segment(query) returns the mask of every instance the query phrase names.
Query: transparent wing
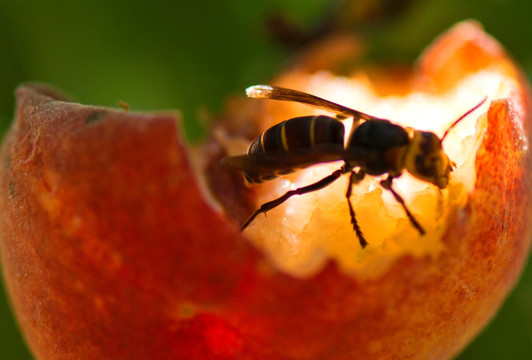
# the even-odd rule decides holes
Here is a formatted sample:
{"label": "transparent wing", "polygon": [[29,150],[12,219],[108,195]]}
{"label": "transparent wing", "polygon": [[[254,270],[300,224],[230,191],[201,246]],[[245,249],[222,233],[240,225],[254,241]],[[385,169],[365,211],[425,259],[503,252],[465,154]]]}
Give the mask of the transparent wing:
{"label": "transparent wing", "polygon": [[353,117],[357,122],[361,120],[384,120],[344,106],[316,96],[300,91],[275,86],[265,85],[255,85],[246,89],[246,93],[248,97],[253,98],[268,99],[303,103],[308,105],[325,109],[339,114],[341,118]]}

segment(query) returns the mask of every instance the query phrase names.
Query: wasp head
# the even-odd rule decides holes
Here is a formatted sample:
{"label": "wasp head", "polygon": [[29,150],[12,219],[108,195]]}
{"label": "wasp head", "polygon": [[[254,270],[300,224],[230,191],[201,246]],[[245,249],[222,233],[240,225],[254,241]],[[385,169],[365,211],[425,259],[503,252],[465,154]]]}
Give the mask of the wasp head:
{"label": "wasp head", "polygon": [[405,155],[405,168],[414,176],[422,180],[433,184],[437,186],[441,189],[447,187],[449,180],[450,173],[455,165],[444,152],[442,146],[441,141],[434,133],[414,130],[412,131],[411,140]]}

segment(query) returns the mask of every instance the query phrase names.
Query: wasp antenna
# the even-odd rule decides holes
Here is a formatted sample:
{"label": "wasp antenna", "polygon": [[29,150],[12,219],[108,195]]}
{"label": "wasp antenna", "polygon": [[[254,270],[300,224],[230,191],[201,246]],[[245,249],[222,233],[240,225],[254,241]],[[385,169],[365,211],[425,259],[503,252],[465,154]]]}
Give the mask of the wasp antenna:
{"label": "wasp antenna", "polygon": [[461,116],[452,124],[449,127],[444,133],[441,139],[441,143],[443,141],[450,131],[453,128],[461,121],[484,104],[484,103],[487,99],[486,95],[480,102]]}
{"label": "wasp antenna", "polygon": [[266,85],[254,85],[256,86],[251,86],[246,89],[246,95],[250,98],[270,98],[272,93],[274,89],[270,86]]}

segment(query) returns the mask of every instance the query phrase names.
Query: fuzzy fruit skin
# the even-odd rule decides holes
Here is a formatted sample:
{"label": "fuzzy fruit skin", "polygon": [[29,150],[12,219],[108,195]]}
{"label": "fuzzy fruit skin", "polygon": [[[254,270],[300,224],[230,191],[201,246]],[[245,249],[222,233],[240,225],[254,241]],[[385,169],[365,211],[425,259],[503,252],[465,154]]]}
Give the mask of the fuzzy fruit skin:
{"label": "fuzzy fruit skin", "polygon": [[[436,259],[407,257],[400,260],[380,279],[363,281],[341,274],[333,262],[310,279],[297,279],[276,271],[204,199],[179,136],[179,126],[173,115],[140,115],[69,103],[50,90],[28,85],[18,89],[17,119],[5,139],[0,156],[3,164],[0,181],[1,249],[3,269],[14,309],[31,349],[38,359],[66,358],[81,359],[446,359],[460,351],[488,322],[518,278],[528,254],[531,230],[531,156],[526,145],[530,136],[530,102],[525,84],[514,97],[492,103],[488,115],[488,129],[476,159],[477,181],[466,207],[452,216],[444,240],[449,250]],[[423,58],[449,53],[449,40],[456,54],[479,39],[498,45],[477,27],[456,27],[437,42]],[[490,53],[496,66],[503,60],[510,74],[518,74],[502,51],[497,57]],[[435,70],[422,70],[417,79],[429,80],[433,71],[444,73],[449,62]],[[467,56],[484,56],[485,43]]]}
{"label": "fuzzy fruit skin", "polygon": [[[31,348],[38,358],[114,359],[183,358],[191,350],[184,332],[190,336],[214,322],[222,330],[231,328],[213,314],[198,320],[190,319],[181,324],[174,319],[190,316],[190,302],[211,304],[209,313],[232,302],[253,257],[234,229],[224,222],[202,199],[178,136],[177,121],[174,115],[139,115],[58,101],[35,88],[25,86],[18,89],[17,119],[4,142],[2,154],[4,169],[2,176],[2,259],[5,276],[17,315]],[[194,339],[197,347],[202,345],[199,333]],[[216,256],[205,257],[204,250]]]}

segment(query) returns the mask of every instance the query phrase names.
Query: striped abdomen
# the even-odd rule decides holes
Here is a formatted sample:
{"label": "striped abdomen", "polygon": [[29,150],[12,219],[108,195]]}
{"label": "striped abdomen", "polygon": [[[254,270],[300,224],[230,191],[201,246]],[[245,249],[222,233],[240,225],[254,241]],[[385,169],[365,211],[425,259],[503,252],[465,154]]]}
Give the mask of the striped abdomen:
{"label": "striped abdomen", "polygon": [[[269,154],[282,154],[288,157],[292,156],[300,151],[304,151],[311,150],[319,146],[324,146],[334,149],[344,149],[344,125],[337,119],[325,116],[304,116],[290,119],[282,122],[270,128],[257,137],[250,145],[246,151],[246,155],[258,154],[262,153]],[[262,174],[259,175],[248,172],[244,174],[247,180],[251,183],[260,183],[293,172],[299,168],[295,166],[290,170],[285,170],[274,172],[266,175]]]}

